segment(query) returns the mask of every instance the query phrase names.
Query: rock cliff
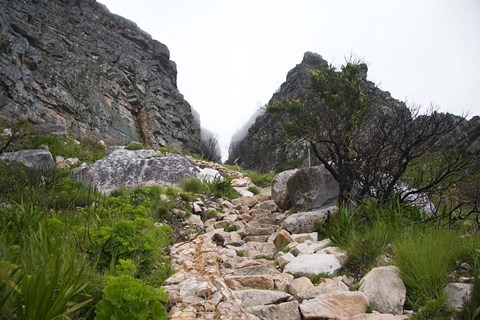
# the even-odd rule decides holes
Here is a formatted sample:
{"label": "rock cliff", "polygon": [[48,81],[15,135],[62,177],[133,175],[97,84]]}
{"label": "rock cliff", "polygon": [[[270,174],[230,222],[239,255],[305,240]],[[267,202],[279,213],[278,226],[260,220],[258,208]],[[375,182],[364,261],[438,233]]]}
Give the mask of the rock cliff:
{"label": "rock cliff", "polygon": [[168,48],[137,27],[135,23],[109,12],[105,6],[93,0],[0,0],[0,121],[14,121],[21,117],[27,117],[40,131],[57,134],[72,134],[83,137],[100,138],[112,144],[125,143],[132,140],[141,141],[149,145],[160,145],[175,144],[195,152],[200,142],[200,128],[192,113],[191,107],[178,91],[176,81],[176,64],[170,60]]}

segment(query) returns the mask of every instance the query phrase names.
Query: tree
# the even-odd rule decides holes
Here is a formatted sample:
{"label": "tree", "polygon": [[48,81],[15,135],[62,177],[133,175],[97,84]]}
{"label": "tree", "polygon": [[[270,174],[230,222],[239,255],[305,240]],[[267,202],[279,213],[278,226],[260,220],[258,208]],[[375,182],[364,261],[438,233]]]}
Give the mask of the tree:
{"label": "tree", "polygon": [[199,153],[202,158],[209,161],[220,163],[221,161],[221,152],[218,140],[213,133],[203,128],[202,129],[200,149]]}
{"label": "tree", "polygon": [[[319,70],[311,70],[311,84],[305,96],[295,100],[286,100],[267,106],[267,112],[275,116],[282,126],[288,138],[305,140],[315,157],[319,160],[338,182],[340,191],[340,201],[344,203],[361,199],[371,195],[382,201],[398,194],[403,202],[421,193],[426,193],[440,187],[445,182],[452,183],[469,163],[464,154],[450,151],[448,154],[440,152],[436,146],[441,138],[451,132],[460,124],[463,118],[452,120],[432,110],[422,115],[418,106],[407,107],[404,103],[383,104],[372,83],[366,80],[366,64],[352,62],[345,65],[339,70],[332,66]],[[416,174],[409,172],[410,167],[429,153],[434,154],[434,165],[418,166]],[[410,187],[399,190],[402,182],[407,183]]]}

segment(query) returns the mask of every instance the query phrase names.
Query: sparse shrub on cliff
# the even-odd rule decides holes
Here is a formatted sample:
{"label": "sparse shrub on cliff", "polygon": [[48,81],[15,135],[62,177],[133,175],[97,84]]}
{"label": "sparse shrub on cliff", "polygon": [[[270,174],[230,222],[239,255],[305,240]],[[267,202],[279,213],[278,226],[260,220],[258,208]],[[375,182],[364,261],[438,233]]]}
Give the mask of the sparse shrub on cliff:
{"label": "sparse shrub on cliff", "polygon": [[133,150],[138,150],[145,149],[145,147],[142,143],[134,141],[130,141],[125,147],[125,149],[135,151]]}

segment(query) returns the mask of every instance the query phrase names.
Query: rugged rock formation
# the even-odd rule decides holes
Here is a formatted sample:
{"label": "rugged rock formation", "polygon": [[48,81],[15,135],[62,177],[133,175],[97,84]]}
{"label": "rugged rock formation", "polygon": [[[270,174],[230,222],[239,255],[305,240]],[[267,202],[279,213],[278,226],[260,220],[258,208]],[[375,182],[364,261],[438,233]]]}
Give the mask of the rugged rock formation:
{"label": "rugged rock formation", "polygon": [[[284,136],[283,130],[278,122],[270,114],[260,114],[248,130],[245,136],[232,140],[230,148],[229,162],[236,162],[244,167],[265,171],[270,170],[281,171],[292,168],[297,168],[308,163],[307,148],[298,141],[287,141]],[[304,56],[303,61],[289,72],[285,81],[269,101],[269,105],[285,99],[300,99],[307,96],[312,69],[320,69],[328,67],[328,63],[318,54],[307,52]],[[443,141],[439,141],[439,146],[443,147],[447,144],[459,145],[459,143],[473,153],[478,155],[480,151],[480,117],[476,117],[464,122],[452,136]],[[374,83],[367,81],[368,93],[373,96],[377,108],[405,108],[404,103],[392,98],[389,92],[383,91],[376,87]],[[442,115],[448,117],[453,121],[458,121],[459,117],[449,114]],[[316,163],[313,154],[310,161],[314,164]],[[364,76],[367,76],[367,69],[364,65]]]}
{"label": "rugged rock formation", "polygon": [[176,78],[177,73],[175,63],[169,59],[168,48],[137,27],[135,23],[110,13],[105,6],[93,0],[42,0],[38,1],[18,0],[0,0],[0,121],[14,121],[21,117],[26,117],[44,132],[62,134],[66,133],[93,138],[101,138],[112,144],[123,144],[131,140],[140,141],[150,145],[160,145],[175,144],[195,152],[200,142],[200,129],[192,114],[191,108],[177,89]]}

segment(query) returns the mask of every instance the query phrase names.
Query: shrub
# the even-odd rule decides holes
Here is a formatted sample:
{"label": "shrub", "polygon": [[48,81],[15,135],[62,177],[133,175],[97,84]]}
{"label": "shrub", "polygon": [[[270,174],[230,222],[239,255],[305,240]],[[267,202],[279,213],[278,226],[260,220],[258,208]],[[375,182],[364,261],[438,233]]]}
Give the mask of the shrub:
{"label": "shrub", "polygon": [[255,186],[251,186],[248,188],[248,192],[249,190],[252,194],[256,195],[261,193],[259,192],[261,192],[259,188]]}
{"label": "shrub", "polygon": [[130,150],[140,150],[145,148],[143,144],[139,142],[131,141],[133,142],[129,142],[125,147],[125,149]]}
{"label": "shrub", "polygon": [[461,234],[455,231],[439,227],[428,226],[415,228],[396,244],[395,257],[395,263],[399,268],[403,279],[407,288],[407,302],[409,306],[417,310],[428,304],[432,304],[436,301],[441,303],[444,302],[443,289],[445,287],[448,274],[453,270],[458,260],[465,259],[468,255],[468,250],[465,245]]}
{"label": "shrub", "polygon": [[165,252],[169,247],[172,235],[172,229],[168,226],[155,227],[151,219],[137,217],[133,220],[127,220],[123,219],[113,223],[111,226],[102,226],[90,232],[87,242],[87,246],[88,252],[93,253],[93,257],[98,257],[99,266],[104,267],[108,267],[113,261],[115,265],[118,259],[132,259],[137,265],[140,271],[144,272],[150,269],[155,259],[159,257],[161,253]]}
{"label": "shrub", "polygon": [[99,301],[96,307],[96,315],[95,319],[99,320],[122,319],[141,319],[166,320],[168,316],[162,303],[167,302],[168,298],[162,289],[156,289],[146,284],[141,280],[128,275],[116,277],[109,277],[106,285],[103,291],[103,299]]}
{"label": "shrub", "polygon": [[213,181],[207,182],[206,183],[208,191],[218,198],[227,198],[232,199],[240,196],[240,194],[233,188],[232,183],[232,179],[228,177],[216,176]]}
{"label": "shrub", "polygon": [[237,226],[235,225],[231,225],[224,227],[224,231],[227,232],[232,232],[237,230]]}
{"label": "shrub", "polygon": [[197,193],[201,193],[207,191],[207,187],[205,184],[205,182],[197,178],[191,178],[181,181],[180,186],[184,191],[188,192]]}

